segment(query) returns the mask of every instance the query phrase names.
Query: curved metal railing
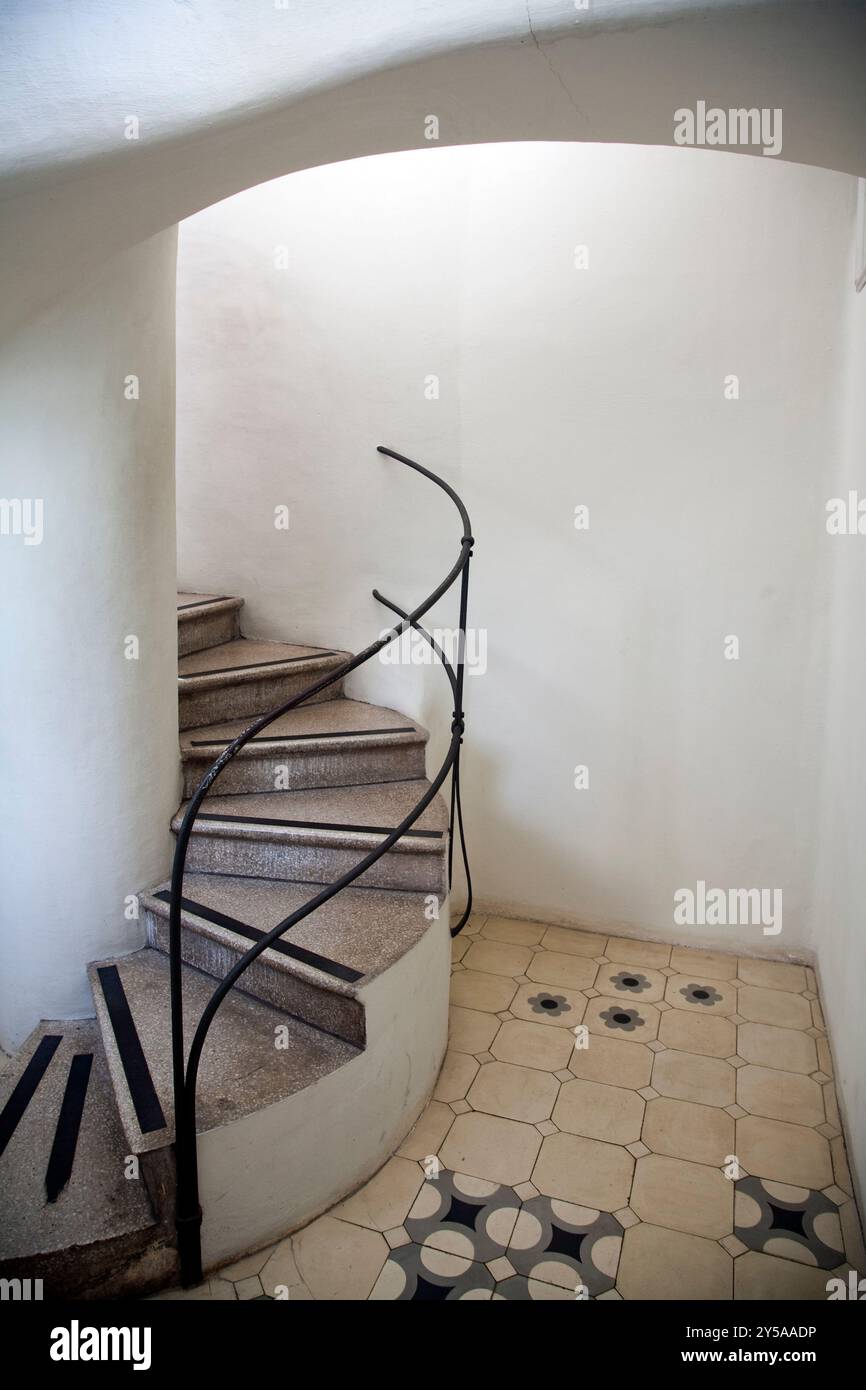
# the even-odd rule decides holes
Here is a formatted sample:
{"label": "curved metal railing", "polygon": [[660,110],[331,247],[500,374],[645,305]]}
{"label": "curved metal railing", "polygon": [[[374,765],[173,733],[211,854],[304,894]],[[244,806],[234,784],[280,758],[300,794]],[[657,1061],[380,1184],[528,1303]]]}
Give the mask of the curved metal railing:
{"label": "curved metal railing", "polygon": [[[343,665],[249,725],[216,759],[191,797],[178,832],[171,876],[169,930],[171,1028],[175,1122],[176,1198],[176,1227],[182,1282],[186,1287],[198,1283],[202,1278],[200,1233],[202,1214],[199,1198],[196,1121],[196,1094],[199,1066],[211,1022],[227,995],[249,967],[273,942],[357,879],[401,838],[429,805],[451,773],[451,793],[448,874],[449,889],[452,881],[454,831],[459,834],[467,887],[467,904],[458,924],[450,930],[455,937],[468,920],[473,900],[460,797],[460,751],[464,730],[463,699],[469,566],[474,544],[468,512],[459,496],[443,479],[416,462],[381,445],[378,451],[430,479],[453,500],[464,526],[458,558],[443,580],[420,605],[408,612],[374,589],[373,596],[401,619],[400,623]],[[204,799],[226,767],[249,740],[281,716],[360,667],[411,628],[429,643],[446,672],[454,699],[449,750],[428,789],[405,818],[377,846],[337,880],[325,886],[293,914],[257,940],[238,960],[216,987],[193,1032],[188,1057],[185,1053],[182,970],[182,896],[187,852],[194,822]],[[456,669],[420,620],[460,577],[461,583]]]}

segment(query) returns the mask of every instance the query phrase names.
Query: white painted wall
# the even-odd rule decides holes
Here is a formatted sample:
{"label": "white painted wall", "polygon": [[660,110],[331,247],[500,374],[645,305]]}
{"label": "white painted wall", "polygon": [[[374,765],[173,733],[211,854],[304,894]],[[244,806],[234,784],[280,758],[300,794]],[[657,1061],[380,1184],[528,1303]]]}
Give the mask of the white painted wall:
{"label": "white painted wall", "polygon": [[[866,611],[866,535],[824,536],[823,543],[833,575],[833,597],[829,620],[831,642],[828,666],[827,734],[823,757],[823,794],[818,884],[815,901],[815,943],[837,1072],[837,1088],[844,1109],[851,1160],[861,1180],[861,1199],[866,1178],[866,1089],[862,1063],[866,1053],[866,1014],[863,1004],[866,964],[866,859],[864,852],[864,824],[866,820],[866,734],[863,711],[866,682],[866,649],[863,638],[863,616]],[[838,467],[827,496],[847,498],[850,489],[866,500],[866,292],[854,294],[852,263],[845,296],[847,339],[846,380]]]}
{"label": "white painted wall", "polygon": [[[504,911],[777,955],[811,948],[829,597],[824,509],[835,453],[852,179],[764,159],[688,151],[534,144],[400,154],[300,173],[219,204],[182,225],[179,264],[178,523],[183,584],[247,597],[246,631],[359,649],[384,625],[370,587],[412,603],[431,587],[455,557],[460,530],[449,503],[373,451],[382,441],[442,471],[466,497],[477,539],[471,621],[488,632],[488,674],[468,678],[467,818],[478,899]],[[675,927],[673,891],[703,879],[713,886],[782,888],[784,931],[767,937],[757,927]],[[394,705],[441,729],[448,704],[441,674],[381,667],[356,681],[355,692]],[[293,511],[289,535],[273,529],[273,507],[286,502]],[[590,506],[591,531],[573,530],[575,504]],[[589,764],[590,790],[573,789],[575,764]],[[723,639],[738,634],[741,660],[724,660]],[[724,399],[726,374],[739,374],[740,400]],[[440,376],[440,399],[424,399],[425,376]],[[589,270],[574,269],[574,246],[588,246]],[[287,247],[288,269],[274,268],[277,248]]]}
{"label": "white painted wall", "polygon": [[[41,544],[25,545],[24,536],[0,535],[0,588],[3,594],[0,752],[3,780],[0,880],[0,1036],[5,1047],[16,1048],[38,1019],[92,1015],[93,1007],[84,969],[88,961],[140,945],[140,925],[124,917],[124,898],[163,877],[169,858],[169,819],[178,799],[174,531],[174,292],[176,236],[172,228],[115,259],[94,282],[68,297],[0,347],[0,497],[42,501],[45,528]],[[139,376],[140,399],[124,399],[126,374]],[[139,660],[124,658],[126,636],[139,638]]]}

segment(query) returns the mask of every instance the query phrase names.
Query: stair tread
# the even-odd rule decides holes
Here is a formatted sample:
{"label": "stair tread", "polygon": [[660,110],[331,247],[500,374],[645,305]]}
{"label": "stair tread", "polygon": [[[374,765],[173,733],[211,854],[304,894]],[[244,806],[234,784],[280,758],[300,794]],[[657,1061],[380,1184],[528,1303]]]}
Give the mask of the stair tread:
{"label": "stair tread", "polygon": [[[425,914],[427,894],[390,889],[348,887],[293,927],[285,935],[286,942],[322,956],[369,979],[381,973],[401,957],[422,937],[430,924]],[[190,872],[184,878],[184,897],[266,933],[319,892],[323,885]],[[311,966],[268,949],[261,958],[273,967],[295,973],[341,993],[355,993],[357,988]],[[153,896],[158,892],[168,892],[171,884],[167,883],[140,897],[143,906],[166,918],[169,911],[168,902]],[[215,932],[220,930],[205,919],[198,919]],[[195,917],[194,910],[186,911],[184,918]]]}
{"label": "stair tread", "polygon": [[326,649],[242,637],[178,658],[178,673],[181,690],[191,688],[197,683],[223,683],[227,680],[260,679],[281,666],[290,666],[303,669],[306,664],[327,660],[334,666],[349,658],[348,654]]}
{"label": "stair tread", "polygon": [[[302,1090],[357,1057],[359,1048],[234,990],[215,1014],[201,1060],[197,1093],[197,1130],[201,1132],[227,1124]],[[92,963],[89,972],[127,1137],[135,1152],[164,1147],[174,1139],[168,956],[147,947],[128,956]],[[143,1131],[128,1086],[97,971],[112,966],[117,969],[166,1124]],[[185,1042],[188,1049],[196,1024],[217,983],[213,978],[185,964],[183,971]],[[285,1030],[286,1047],[275,1047],[276,1028]]]}
{"label": "stair tread", "polygon": [[[308,750],[316,743],[315,734],[329,746],[350,741],[369,743],[380,740],[384,743],[414,742],[427,739],[426,730],[415,721],[392,709],[355,700],[340,698],[296,708],[281,716],[244,748],[238,756],[253,756],[266,743],[278,741],[288,755],[294,749]],[[183,756],[203,756],[214,744],[213,755],[246,729],[253,720],[249,717],[184,730],[179,737]]]}
{"label": "stair tread", "polygon": [[[44,1037],[62,1037],[19,1120],[0,1159],[3,1217],[0,1223],[0,1260],[8,1260],[111,1240],[154,1226],[154,1217],[143,1181],[125,1178],[123,1165],[129,1151],[120,1121],[100,1031],[95,1020],[40,1022],[0,1080],[0,1106],[4,1106]],[[71,1065],[74,1055],[89,1054],[93,1057],[69,1178],[52,1203],[46,1199],[46,1176]]]}
{"label": "stair tread", "polygon": [[[292,840],[303,839],[324,843],[357,844],[366,848],[379,842],[387,831],[396,827],[431,786],[425,778],[407,781],[364,784],[355,786],[207,796],[194,826],[194,833]],[[405,836],[395,845],[396,852],[440,852],[447,842],[448,810],[441,796],[437,795]],[[173,820],[171,829],[178,830],[188,802],[184,802]]]}

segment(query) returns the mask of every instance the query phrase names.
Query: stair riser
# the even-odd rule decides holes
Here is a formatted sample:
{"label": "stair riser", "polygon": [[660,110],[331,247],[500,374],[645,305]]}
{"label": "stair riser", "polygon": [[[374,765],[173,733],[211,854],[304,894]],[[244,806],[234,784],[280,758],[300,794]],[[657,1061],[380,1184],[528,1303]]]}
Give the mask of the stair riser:
{"label": "stair riser", "polygon": [[[382,782],[418,779],[425,777],[425,747],[421,742],[399,746],[373,747],[356,746],[331,753],[304,754],[284,749],[276,749],[251,756],[244,751],[231,762],[220,776],[218,788],[220,794],[348,786]],[[185,757],[183,762],[184,798],[190,797],[219,753],[219,747],[208,748],[206,757]]]}
{"label": "stair riser", "polygon": [[[186,687],[182,681],[179,690],[179,725],[181,730],[263,714],[301,693],[327,673],[327,668],[290,674],[282,673],[255,680],[240,681],[195,689]],[[337,681],[305,702],[311,704],[333,699],[342,694],[342,681]]]}
{"label": "stair riser", "polygon": [[[253,997],[347,1041],[363,1047],[365,1039],[365,1019],[363,1007],[358,1000],[317,988],[309,982],[270,967],[259,960],[253,963],[242,978],[242,990]],[[192,927],[184,926],[182,930],[182,953],[184,962],[217,979],[222,979],[234,965],[242,952],[232,950]],[[164,954],[169,952],[168,920],[146,909],[143,914],[148,944]]]}
{"label": "stair riser", "polygon": [[178,657],[185,656],[215,646],[232,641],[240,637],[240,624],[239,609],[197,615],[179,622],[178,627]]}
{"label": "stair riser", "polygon": [[[333,882],[356,865],[371,848],[362,848],[283,843],[230,835],[194,834],[190,841],[187,863],[189,871],[277,880],[326,884]],[[358,887],[399,889],[435,894],[441,898],[445,895],[445,853],[415,852],[405,850],[389,852],[354,883]]]}

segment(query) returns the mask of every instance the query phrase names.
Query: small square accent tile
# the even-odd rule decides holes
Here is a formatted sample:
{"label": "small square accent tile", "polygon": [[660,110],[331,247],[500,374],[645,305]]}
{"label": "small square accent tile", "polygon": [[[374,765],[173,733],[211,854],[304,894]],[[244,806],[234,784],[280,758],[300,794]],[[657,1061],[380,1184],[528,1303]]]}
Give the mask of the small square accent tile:
{"label": "small square accent tile", "polygon": [[835,1184],[823,1189],[823,1194],[839,1207],[850,1199],[848,1194],[844,1192],[841,1188]]}
{"label": "small square accent tile", "polygon": [[460,962],[454,962],[451,966],[451,974],[456,973],[459,971],[465,970],[466,967]]}
{"label": "small square accent tile", "polygon": [[249,1300],[260,1297],[264,1292],[262,1284],[258,1275],[253,1275],[236,1282],[234,1286],[238,1300]]}
{"label": "small square accent tile", "polygon": [[736,1119],[742,1118],[750,1113],[737,1104],[733,1104],[722,1108],[724,1108],[727,1114]]}
{"label": "small square accent tile", "polygon": [[840,1130],[835,1126],[829,1123],[825,1123],[816,1127],[818,1133],[822,1134],[825,1138],[830,1139],[836,1138],[840,1134]]}
{"label": "small square accent tile", "polygon": [[825,1030],[813,1026],[803,1031],[813,1038],[823,1037],[825,1034]]}
{"label": "small square accent tile", "polygon": [[665,976],[670,977],[674,975],[678,972],[669,966],[661,967],[660,973],[664,974]]}
{"label": "small square accent tile", "polygon": [[663,1000],[656,1001],[656,1006],[660,1011],[664,1011],[669,1009],[672,1007],[667,1001]]}
{"label": "small square accent tile", "polygon": [[491,1062],[495,1060],[493,1054],[487,1051],[475,1055],[477,1061],[482,1064]]}
{"label": "small square accent tile", "polygon": [[656,1039],[654,1039],[649,1041],[646,1045],[652,1052],[659,1052],[665,1050],[665,1045]]}
{"label": "small square accent tile", "polygon": [[608,963],[609,958],[603,955],[593,958],[596,964],[602,965]]}
{"label": "small square accent tile", "polygon": [[600,992],[593,988],[591,988],[581,991],[587,999],[601,996],[600,995]]}
{"label": "small square accent tile", "polygon": [[530,983],[529,977],[523,974],[513,977],[517,983],[522,984]]}
{"label": "small square accent tile", "polygon": [[736,1068],[746,1065],[745,1059],[736,1054],[726,1059],[729,1064]]}
{"label": "small square accent tile", "polygon": [[561,1082],[567,1082],[574,1079],[574,1075],[570,1070],[566,1069],[565,1070],[561,1070],[554,1073],[555,1078]]}
{"label": "small square accent tile", "polygon": [[516,1186],[514,1190],[517,1196],[523,1201],[527,1201],[539,1195],[538,1189],[530,1182],[526,1181]]}
{"label": "small square accent tile", "polygon": [[803,997],[810,1001],[817,999],[818,996],[811,990],[802,991]]}
{"label": "small square accent tile", "polygon": [[499,1282],[507,1278],[514,1276],[516,1272],[514,1267],[508,1259],[503,1256],[487,1262],[486,1267],[495,1280]]}
{"label": "small square accent tile", "polygon": [[735,1257],[742,1254],[750,1248],[734,1235],[728,1235],[720,1240],[719,1243],[731,1256]]}
{"label": "small square accent tile", "polygon": [[819,1070],[812,1073],[811,1074],[812,1079],[817,1082],[824,1083],[831,1079],[827,1074]]}
{"label": "small square accent tile", "polygon": [[650,1086],[639,1089],[638,1093],[642,1098],[648,1101],[658,1098],[660,1093]]}
{"label": "small square accent tile", "polygon": [[639,1140],[626,1146],[629,1152],[636,1158],[644,1157],[651,1152],[649,1148]]}
{"label": "small square accent tile", "polygon": [[536,1124],[535,1127],[544,1137],[560,1132],[558,1128],[551,1120],[546,1120]]}
{"label": "small square accent tile", "polygon": [[411,1238],[403,1225],[387,1230],[383,1233],[386,1241],[391,1249],[395,1249],[405,1245],[411,1243]]}
{"label": "small square accent tile", "polygon": [[736,1025],[742,1024],[746,1022],[745,1018],[737,1013],[734,1013],[728,1016],[730,1021]]}
{"label": "small square accent tile", "polygon": [[626,1206],[614,1212],[613,1214],[623,1227],[626,1229],[638,1223],[640,1219],[630,1207]]}
{"label": "small square accent tile", "polygon": [[503,1021],[507,1021],[511,1020],[514,1016],[509,1010],[505,1010],[496,1014],[499,1019]]}
{"label": "small square accent tile", "polygon": [[461,1099],[450,1103],[450,1107],[456,1115],[461,1115],[470,1111],[471,1107],[465,1100]]}

